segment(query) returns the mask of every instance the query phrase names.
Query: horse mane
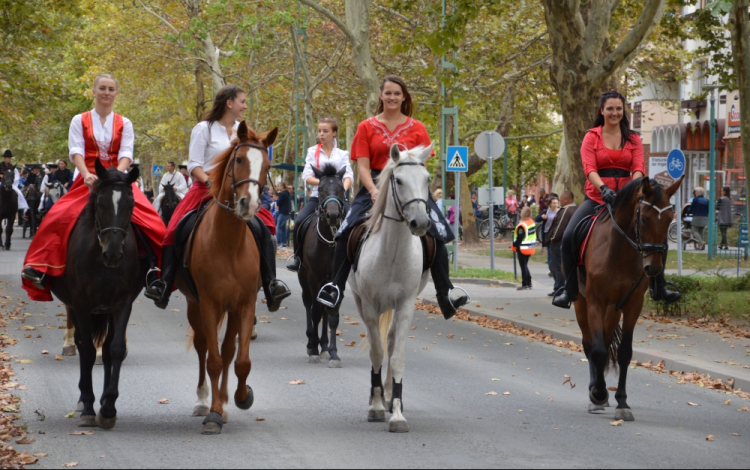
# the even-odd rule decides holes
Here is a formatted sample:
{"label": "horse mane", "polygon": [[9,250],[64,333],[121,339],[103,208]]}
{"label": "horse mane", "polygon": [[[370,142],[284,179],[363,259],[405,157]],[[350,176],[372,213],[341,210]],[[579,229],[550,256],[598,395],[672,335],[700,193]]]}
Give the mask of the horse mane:
{"label": "horse mane", "polygon": [[235,147],[240,143],[261,143],[261,141],[264,136],[257,135],[254,130],[248,128],[248,134],[247,139],[240,142],[237,137],[232,139],[229,147],[220,154],[216,156],[216,163],[213,169],[207,172],[211,185],[210,192],[214,198],[219,198],[225,171],[228,165],[230,159],[234,154]]}
{"label": "horse mane", "polygon": [[[390,180],[394,170],[399,165],[391,159],[379,176],[378,187],[379,195],[378,199],[375,203],[371,212],[371,218],[365,223],[372,233],[377,233],[381,228],[388,202],[391,197],[391,193]],[[398,163],[422,163],[418,157],[424,152],[425,146],[419,146],[412,149],[402,152]]]}
{"label": "horse mane", "polygon": [[[627,207],[628,204],[632,203],[636,196],[640,193],[643,182],[646,177],[633,180],[620,190],[613,204],[613,211],[615,212],[622,207]],[[659,200],[662,199],[664,187],[653,179],[649,181],[654,192],[655,200]]]}
{"label": "horse mane", "polygon": [[322,177],[331,177],[336,176],[339,170],[333,165],[331,164],[325,164],[321,169],[320,167],[320,171],[322,171]]}

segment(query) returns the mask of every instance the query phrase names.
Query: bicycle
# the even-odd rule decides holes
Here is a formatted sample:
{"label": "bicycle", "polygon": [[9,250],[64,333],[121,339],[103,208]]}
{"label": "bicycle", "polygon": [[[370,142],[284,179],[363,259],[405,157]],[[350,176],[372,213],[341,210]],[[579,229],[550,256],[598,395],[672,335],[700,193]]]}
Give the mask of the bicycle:
{"label": "bicycle", "polygon": [[[504,211],[498,211],[494,223],[493,238],[505,237],[508,231],[512,231],[515,230],[515,221]],[[489,237],[490,227],[490,223],[489,218],[482,220],[479,226],[479,234],[480,238],[485,239]]]}

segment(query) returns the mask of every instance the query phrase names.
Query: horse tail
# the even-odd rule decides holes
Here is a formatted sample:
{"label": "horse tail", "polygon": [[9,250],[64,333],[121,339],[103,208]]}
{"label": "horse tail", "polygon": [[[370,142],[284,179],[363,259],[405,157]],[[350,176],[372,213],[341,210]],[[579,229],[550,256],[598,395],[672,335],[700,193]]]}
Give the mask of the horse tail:
{"label": "horse tail", "polygon": [[387,358],[388,351],[387,346],[387,338],[390,327],[393,320],[394,310],[389,310],[381,315],[380,318],[379,327],[383,349]]}
{"label": "horse tail", "polygon": [[609,346],[608,354],[609,358],[609,364],[616,369],[618,365],[618,351],[620,346],[622,342],[622,329],[618,322],[618,324],[613,333],[613,337],[611,342]]}
{"label": "horse tail", "polygon": [[91,316],[92,326],[92,338],[93,338],[95,347],[98,349],[102,347],[108,333],[111,315],[100,314]]}

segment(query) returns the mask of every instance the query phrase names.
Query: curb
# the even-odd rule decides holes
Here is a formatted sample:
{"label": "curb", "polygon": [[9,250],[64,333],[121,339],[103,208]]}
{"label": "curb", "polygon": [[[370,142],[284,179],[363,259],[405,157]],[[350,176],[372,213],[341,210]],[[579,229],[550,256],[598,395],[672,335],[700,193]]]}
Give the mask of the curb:
{"label": "curb", "polygon": [[[658,353],[647,350],[639,349],[634,343],[632,360],[640,362],[649,362],[656,364],[665,360],[665,369],[670,370],[692,372],[696,371],[701,374],[708,374],[714,379],[721,379],[726,382],[730,377],[735,380],[734,389],[741,389],[745,391],[750,391],[750,379],[733,376],[719,371],[709,366],[698,364],[688,361],[681,357],[676,357],[666,353]],[[557,340],[572,341],[581,344],[581,337],[560,329],[548,328],[543,328],[527,320],[512,319],[495,313],[481,312],[466,308],[472,316],[484,316],[496,318],[502,321],[515,324],[518,328],[532,329],[536,331],[542,330]],[[421,299],[423,303],[437,306],[436,302],[426,299]]]}
{"label": "curb", "polygon": [[493,280],[489,279],[467,278],[452,278],[451,281],[455,283],[471,284],[476,285],[490,286],[495,287],[514,288],[514,289],[520,286],[520,284],[510,283],[512,282]]}

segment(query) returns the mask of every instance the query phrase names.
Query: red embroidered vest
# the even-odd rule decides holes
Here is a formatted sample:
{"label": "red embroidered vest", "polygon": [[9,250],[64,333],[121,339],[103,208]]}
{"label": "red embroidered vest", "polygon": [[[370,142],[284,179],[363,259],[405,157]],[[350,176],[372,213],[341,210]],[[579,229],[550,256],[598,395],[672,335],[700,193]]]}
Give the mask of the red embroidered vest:
{"label": "red embroidered vest", "polygon": [[112,141],[108,150],[104,151],[99,146],[94,136],[93,127],[92,114],[90,111],[82,114],[81,119],[85,144],[85,162],[88,170],[95,174],[95,160],[98,158],[105,168],[116,167],[123,133],[124,124],[123,117],[115,113],[113,116],[113,124]]}

